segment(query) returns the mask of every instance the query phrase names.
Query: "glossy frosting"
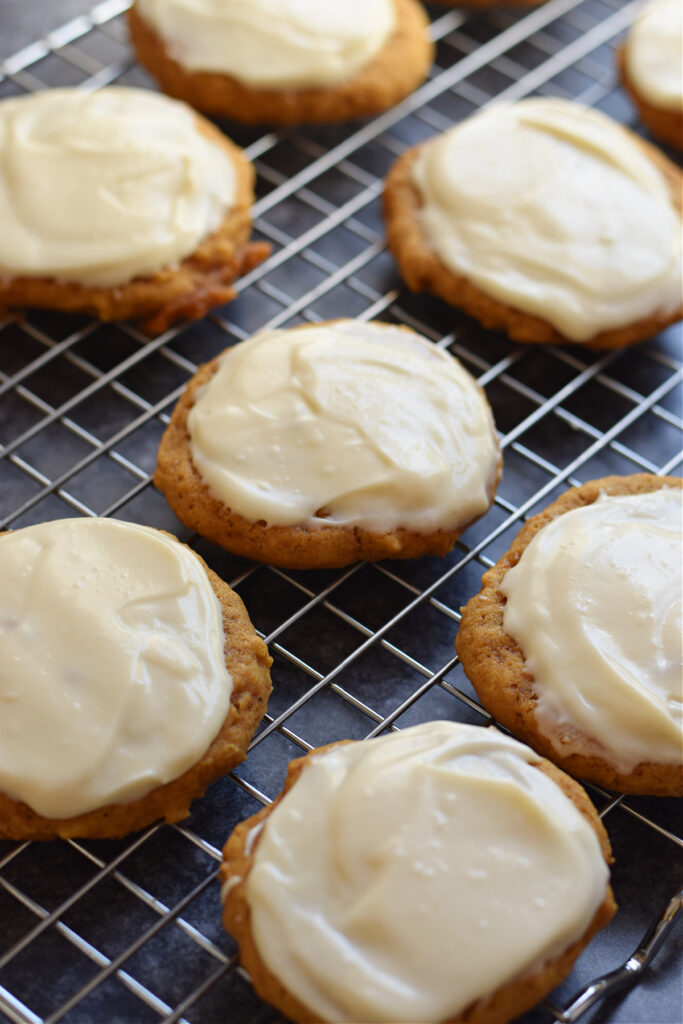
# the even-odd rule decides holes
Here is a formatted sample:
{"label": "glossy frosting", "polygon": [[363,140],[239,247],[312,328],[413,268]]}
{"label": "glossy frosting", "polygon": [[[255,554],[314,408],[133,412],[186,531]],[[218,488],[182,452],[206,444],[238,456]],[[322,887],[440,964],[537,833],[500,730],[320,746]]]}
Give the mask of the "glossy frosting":
{"label": "glossy frosting", "polygon": [[435,1022],[451,1019],[469,1004],[496,991],[507,982],[536,971],[584,933],[604,897],[608,874],[594,831],[558,786],[529,764],[537,758],[530,749],[494,730],[436,721],[400,731],[383,738],[340,746],[314,757],[266,821],[246,883],[251,926],[257,948],[266,965],[319,1020],[353,1022]]}
{"label": "glossy frosting", "polygon": [[162,37],[174,58],[185,68],[196,71],[212,71],[230,75],[247,85],[265,88],[292,88],[331,86],[353,77],[373,59],[394,29],[396,20],[393,0],[220,0],[136,0],[139,13]]}
{"label": "glossy frosting", "polygon": [[228,713],[232,681],[225,665],[222,611],[202,564],[191,551],[160,531],[109,519],[69,519],[44,523],[0,536],[0,790],[44,816],[57,819],[75,816],[114,802],[128,802],[181,775],[204,755]]}
{"label": "glossy frosting", "polygon": [[273,525],[336,523],[388,531],[400,526],[423,532],[462,525],[488,508],[487,490],[499,456],[490,411],[476,383],[454,358],[411,331],[387,325],[348,320],[284,331],[266,331],[228,350],[187,417],[193,463],[215,496],[244,518]]}
{"label": "glossy frosting", "polygon": [[412,175],[423,200],[422,225],[429,241],[448,268],[466,277],[487,294],[522,311],[546,319],[565,336],[577,342],[586,341],[599,332],[631,324],[658,312],[671,313],[681,305],[681,223],[663,175],[622,127],[602,114],[558,99],[533,99],[506,106],[491,106],[419,149]]}
{"label": "glossy frosting", "polygon": [[[521,647],[539,697],[535,716],[541,732],[550,738],[558,752],[603,756],[621,772],[628,773],[641,762],[672,764],[683,762],[683,736],[681,675],[682,517],[681,490],[666,487],[651,493],[625,496],[602,496],[593,504],[567,512],[543,527],[524,551],[518,564],[507,572],[499,591],[507,598],[503,628]],[[567,726],[573,726],[598,744],[576,737]]]}
{"label": "glossy frosting", "polygon": [[628,76],[638,92],[654,106],[683,112],[683,7],[680,0],[651,0],[633,26],[627,40],[625,53]]}
{"label": "glossy frosting", "polygon": [[95,286],[115,286],[183,260],[218,226],[235,197],[235,172],[228,154],[199,131],[195,113],[179,102],[144,90],[116,87],[88,94],[76,89],[52,89],[0,103],[0,276],[44,276]]}

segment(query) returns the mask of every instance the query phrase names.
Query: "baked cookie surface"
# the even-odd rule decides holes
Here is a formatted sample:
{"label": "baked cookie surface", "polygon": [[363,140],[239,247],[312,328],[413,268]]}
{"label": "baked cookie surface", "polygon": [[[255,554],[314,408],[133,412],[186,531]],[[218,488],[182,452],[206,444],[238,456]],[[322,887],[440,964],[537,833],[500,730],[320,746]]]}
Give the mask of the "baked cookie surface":
{"label": "baked cookie surface", "polygon": [[239,148],[185,105],[145,90],[114,87],[87,94],[75,89],[52,89],[31,96],[0,101],[0,215],[4,226],[0,242],[0,311],[37,307],[89,313],[103,320],[136,318],[150,334],[159,333],[179,319],[194,318],[234,296],[233,283],[238,276],[265,258],[269,246],[250,242],[253,170]]}
{"label": "baked cookie surface", "polygon": [[131,39],[140,62],[157,78],[163,90],[205,112],[247,123],[332,123],[371,115],[396,104],[421,84],[432,61],[433,47],[428,34],[429,21],[418,0],[333,0],[326,4],[263,0],[234,0],[229,4],[207,0],[191,5],[182,0],[160,4],[155,0],[138,0],[129,13]]}
{"label": "baked cookie surface", "polygon": [[681,317],[681,171],[661,154],[606,116],[567,101],[534,99],[485,109],[444,134],[405,153],[393,167],[386,180],[384,204],[388,243],[406,283],[414,291],[431,291],[491,327],[505,330],[512,339],[528,342],[574,342],[592,348],[617,348],[645,339]]}
{"label": "baked cookie surface", "polygon": [[532,1006],[567,973],[581,949],[616,909],[608,882],[609,841],[585,791],[556,768],[498,730],[434,721],[369,741],[332,744],[291,763],[283,792],[271,806],[238,826],[225,845],[222,872],[223,925],[237,939],[241,959],[259,995],[296,1022],[339,1021],[505,1022]]}
{"label": "baked cookie surface", "polygon": [[268,651],[253,629],[241,600],[194,552],[163,531],[107,519],[59,520],[0,535],[0,564],[4,588],[0,599],[0,649],[3,668],[0,689],[4,712],[0,720],[0,837],[15,839],[121,836],[161,818],[172,823],[188,815],[191,800],[203,793],[209,783],[242,762],[254,730],[264,714],[270,686]]}
{"label": "baked cookie surface", "polygon": [[679,0],[650,0],[632,27],[625,43],[619,50],[618,59],[621,82],[633,100],[645,125],[655,137],[679,149],[683,149],[683,61],[681,40],[683,35],[683,14]]}
{"label": "baked cookie surface", "polygon": [[505,727],[569,773],[617,791],[665,796],[683,795],[683,729],[680,698],[681,480],[639,474],[628,477],[606,477],[572,489],[525,525],[507,553],[482,577],[482,591],[465,606],[456,642],[459,657],[484,706]]}
{"label": "baked cookie surface", "polygon": [[383,324],[344,320],[262,333],[230,349],[197,372],[178,403],[160,445],[155,481],[180,519],[207,538],[239,554],[284,567],[313,568],[340,566],[363,559],[406,558],[428,553],[446,554],[464,528],[488,510],[501,473],[501,455],[490,410],[482,391],[458,361],[409,329]]}

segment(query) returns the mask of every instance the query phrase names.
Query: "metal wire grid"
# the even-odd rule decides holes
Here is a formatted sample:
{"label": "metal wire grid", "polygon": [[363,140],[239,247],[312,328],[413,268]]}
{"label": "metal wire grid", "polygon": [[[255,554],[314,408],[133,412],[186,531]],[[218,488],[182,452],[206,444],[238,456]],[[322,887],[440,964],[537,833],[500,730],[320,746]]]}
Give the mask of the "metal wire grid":
{"label": "metal wire grid", "polygon": [[[630,122],[631,112],[614,81],[614,49],[636,6],[609,0],[553,0],[528,14],[479,16],[431,8],[438,57],[429,82],[398,107],[362,125],[265,133],[229,128],[257,165],[260,194],[254,211],[257,234],[273,243],[273,256],[239,282],[240,298],[203,321],[149,341],[128,324],[100,325],[81,317],[35,312],[0,329],[0,529],[67,515],[109,515],[175,530],[239,591],[273,655],[275,692],[246,764],[211,788],[185,825],[154,827],[127,841],[33,844],[0,842],[0,1021],[66,1021],[273,1021],[275,1015],[256,998],[235,961],[234,943],[220,928],[215,878],[220,847],[235,823],[277,795],[288,759],[334,738],[357,738],[437,717],[485,723],[485,717],[453,653],[460,606],[477,590],[481,573],[507,546],[524,519],[569,486],[609,472],[681,472],[680,335],[675,328],[637,349],[597,356],[580,350],[518,347],[453,312],[438,301],[405,293],[385,249],[378,200],[386,170],[401,151],[499,96],[552,95],[578,99]],[[505,449],[505,474],[494,506],[445,559],[354,566],[342,571],[300,573],[259,566],[218,551],[181,528],[150,482],[157,446],[173,404],[198,364],[258,329],[341,316],[381,318],[410,325],[458,356],[488,391]],[[561,1018],[560,1006],[577,986],[626,958],[679,875],[676,802],[617,797],[591,790],[616,847],[615,886],[623,907],[611,928],[597,938],[553,999],[524,1018],[527,1024]],[[0,97],[56,85],[152,84],[131,59],[121,16],[128,0],[104,0],[88,16],[75,20],[4,62]],[[650,981],[599,1019],[650,1021],[678,1020],[674,944],[668,943]]]}

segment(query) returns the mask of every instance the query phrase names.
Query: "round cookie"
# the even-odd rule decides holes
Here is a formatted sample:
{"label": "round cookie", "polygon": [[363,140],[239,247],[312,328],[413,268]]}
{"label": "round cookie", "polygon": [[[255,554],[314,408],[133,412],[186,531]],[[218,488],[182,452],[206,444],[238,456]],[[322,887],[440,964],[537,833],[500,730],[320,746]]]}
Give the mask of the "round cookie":
{"label": "round cookie", "polygon": [[[252,124],[334,123],[372,115],[398,103],[422,83],[433,58],[433,45],[428,36],[429,20],[418,0],[376,0],[372,11],[360,0],[308,5],[308,9],[289,4],[259,2],[260,7],[245,11],[246,5],[238,0],[230,9],[203,0],[200,10],[201,18],[181,0],[173,0],[162,8],[153,0],[137,1],[129,12],[130,36],[139,61],[156,77],[163,90],[205,112]],[[318,25],[308,41],[303,26],[312,17],[330,19],[341,40],[325,37],[324,26]],[[367,54],[367,60],[358,65],[356,50],[366,51],[373,22],[377,22],[378,47]],[[286,31],[291,58],[278,42],[278,33]],[[213,57],[203,60],[202,47],[211,47]],[[386,33],[386,13],[394,23]]]}
{"label": "round cookie", "polygon": [[189,815],[191,801],[204,793],[207,785],[243,761],[253,734],[264,713],[271,688],[267,647],[254,631],[241,599],[190,549],[165,532],[107,519],[60,520],[0,535],[0,559],[5,587],[0,598],[0,657],[4,666],[0,686],[0,837],[18,840],[122,836],[160,819],[175,822]]}
{"label": "round cookie", "polygon": [[683,19],[679,0],[650,0],[632,27],[624,45],[619,49],[618,62],[621,81],[637,108],[642,121],[651,133],[660,140],[679,149],[683,148],[683,59],[681,39],[683,32]]}
{"label": "round cookie", "polygon": [[681,171],[654,148],[602,114],[562,100],[532,99],[484,109],[443,135],[408,151],[397,161],[385,181],[384,204],[388,245],[410,290],[432,292],[491,328],[505,330],[513,340],[534,343],[575,343],[598,349],[620,348],[648,338],[683,315],[680,284]]}
{"label": "round cookie", "polygon": [[0,103],[0,217],[4,226],[0,243],[0,312],[35,307],[91,314],[103,320],[134,318],[149,335],[161,333],[177,320],[196,318],[234,297],[233,281],[268,256],[268,244],[250,242],[253,169],[240,150],[212,125],[183,104],[144,90],[115,87],[88,94],[75,89],[54,89]]}
{"label": "round cookie", "polygon": [[154,480],[181,521],[209,539],[238,554],[275,565],[292,568],[336,568],[362,559],[411,558],[427,553],[446,554],[462,531],[490,507],[500,477],[502,460],[490,410],[481,389],[455,359],[409,329],[383,324],[343,320],[262,333],[237,345],[199,370],[178,402],[160,446]]}
{"label": "round cookie", "polygon": [[486,709],[511,732],[572,775],[621,792],[667,796],[683,795],[682,725],[676,714],[680,678],[676,666],[680,657],[680,595],[675,577],[680,513],[673,505],[682,485],[681,479],[638,474],[602,478],[572,489],[527,522],[507,552],[482,578],[482,591],[464,607],[456,645],[463,666]]}
{"label": "round cookie", "polygon": [[[582,788],[548,762],[496,730],[438,721],[373,740],[329,745],[291,762],[282,794],[269,807],[237,826],[224,847],[222,874],[223,925],[237,940],[240,957],[258,994],[294,1022],[349,1021],[495,1022],[502,1024],[533,1006],[568,974],[582,948],[616,910],[605,864],[611,862],[610,844],[597,814]],[[537,932],[528,923],[536,913],[548,916]],[[550,834],[562,833],[563,841],[546,846]]]}

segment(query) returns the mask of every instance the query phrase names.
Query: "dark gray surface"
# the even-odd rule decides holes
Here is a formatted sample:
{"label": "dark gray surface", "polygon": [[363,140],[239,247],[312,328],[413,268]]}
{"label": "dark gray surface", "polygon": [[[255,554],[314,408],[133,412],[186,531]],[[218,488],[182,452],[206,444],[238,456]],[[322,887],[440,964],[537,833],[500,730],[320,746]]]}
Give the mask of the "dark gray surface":
{"label": "dark gray surface", "polygon": [[92,0],[0,0],[0,60],[15,53],[46,33],[62,25],[72,18],[89,12],[94,5]]}
{"label": "dark gray surface", "polygon": [[[479,67],[424,106],[411,105],[348,145],[343,161],[334,148],[353,139],[359,125],[287,131],[274,136],[229,125],[230,132],[258,154],[257,231],[279,250],[318,225],[321,231],[300,250],[259,270],[238,300],[198,324],[172,332],[166,343],[148,342],[127,325],[94,325],[86,318],[34,312],[23,322],[0,327],[0,444],[15,446],[0,459],[0,529],[81,512],[107,514],[171,529],[192,543],[222,577],[237,582],[255,624],[267,637],[291,616],[295,620],[272,641],[274,686],[268,718],[287,717],[258,743],[235,775],[213,785],[183,828],[163,827],[133,841],[0,845],[0,1000],[13,996],[12,1020],[50,1017],[75,1000],[61,1020],[72,1022],[153,1022],[183,1004],[185,1020],[195,1023],[263,1024],[277,1019],[234,968],[211,980],[235,947],[220,926],[214,856],[235,823],[262,806],[255,793],[276,796],[289,758],[333,738],[361,738],[398,710],[398,726],[439,717],[482,722],[453,649],[459,607],[477,590],[482,570],[506,548],[522,517],[553,499],[566,486],[609,473],[664,468],[680,474],[680,330],[671,329],[649,343],[605,358],[574,349],[521,348],[463,318],[437,300],[406,293],[383,246],[378,183],[399,151],[466,114],[534,67],[548,68],[540,77],[542,93],[581,98],[632,124],[632,110],[612,78],[616,29],[598,38],[606,19],[619,17],[622,3],[585,0],[562,16],[551,0],[546,27],[533,32],[523,27],[546,14],[471,16],[459,30],[457,17],[434,5],[430,11],[440,37],[436,75],[473,52]],[[372,306],[379,318],[409,323],[450,347],[475,374],[486,373],[486,388],[501,432],[521,431],[505,451],[505,472],[496,505],[447,558],[359,567],[347,572],[283,573],[249,564],[195,538],[180,526],[148,480],[174,395],[198,364],[275,318],[277,323],[363,313]],[[593,941],[551,1001],[560,1007],[588,980],[624,961],[683,875],[680,849],[667,834],[681,832],[680,801],[628,798],[614,807],[593,790],[615,850],[614,889],[621,908],[611,925]],[[586,1020],[616,1024],[678,1024],[683,1019],[680,982],[681,926],[637,988],[592,1012]],[[5,0],[0,9],[0,43],[6,53],[76,13],[76,4]],[[128,84],[150,84],[128,56],[122,20],[73,43],[78,50]],[[59,53],[29,68],[31,78],[0,83],[0,95],[87,78]],[[567,69],[551,55],[566,44],[595,37],[585,56]],[[495,62],[483,47],[517,24],[521,29]],[[542,1007],[524,1017],[525,1024],[551,1022],[551,1010]],[[309,167],[309,180],[295,187],[282,184]],[[32,933],[45,914],[56,918],[41,934]],[[340,219],[337,208],[357,199],[356,210]],[[302,612],[305,603],[327,589],[327,599]],[[411,603],[433,585],[433,600]],[[568,394],[556,408],[552,397],[563,387]],[[366,639],[393,621],[379,641]]]}

